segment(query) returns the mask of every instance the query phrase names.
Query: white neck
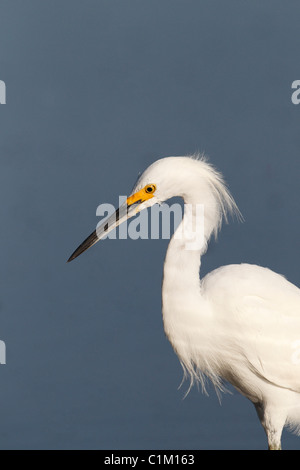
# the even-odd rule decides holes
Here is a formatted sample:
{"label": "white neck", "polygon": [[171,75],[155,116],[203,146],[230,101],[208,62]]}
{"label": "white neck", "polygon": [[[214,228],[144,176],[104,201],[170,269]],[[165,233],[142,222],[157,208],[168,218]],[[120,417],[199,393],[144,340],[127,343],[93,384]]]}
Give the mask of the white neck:
{"label": "white neck", "polygon": [[[195,231],[188,229],[190,221],[195,226],[197,219],[195,210],[188,210],[185,205],[185,213],[182,221],[170,242],[165,259],[162,292],[162,301],[163,319],[165,332],[185,368],[193,376],[193,363],[199,363],[199,355],[196,351],[199,344],[205,345],[208,328],[210,328],[210,310],[207,306],[207,301],[202,297],[199,272],[201,263],[201,255],[205,250],[211,230],[204,234],[204,238],[195,235]],[[200,229],[204,227],[205,218]],[[203,370],[207,369],[203,364]],[[198,308],[194,309],[196,304]]]}
{"label": "white neck", "polygon": [[205,221],[204,206],[200,204],[185,204],[184,216],[169,244],[164,265],[163,290],[163,304],[170,302],[172,298],[181,296],[182,292],[196,295],[200,295],[200,284],[199,273],[201,262],[201,255],[206,251],[207,243],[213,229],[207,219]]}
{"label": "white neck", "polygon": [[[185,205],[184,217],[173,236],[169,244],[165,259],[164,268],[162,292],[163,313],[165,321],[166,316],[175,314],[174,312],[178,310],[178,305],[181,305],[181,312],[186,309],[186,304],[194,299],[198,301],[201,296],[199,272],[201,263],[201,255],[206,249],[208,238],[211,232],[206,234],[204,230],[205,223],[203,211],[201,212],[202,206],[192,205]],[[185,302],[185,306],[182,306],[182,302]]]}
{"label": "white neck", "polygon": [[169,244],[165,259],[163,281],[163,300],[166,300],[166,296],[173,295],[174,293],[180,295],[181,292],[194,291],[200,291],[200,284],[199,273],[201,262],[201,248],[195,248],[189,249],[187,248],[194,243],[189,239],[188,239],[183,229],[184,221],[182,221],[172,238]]}

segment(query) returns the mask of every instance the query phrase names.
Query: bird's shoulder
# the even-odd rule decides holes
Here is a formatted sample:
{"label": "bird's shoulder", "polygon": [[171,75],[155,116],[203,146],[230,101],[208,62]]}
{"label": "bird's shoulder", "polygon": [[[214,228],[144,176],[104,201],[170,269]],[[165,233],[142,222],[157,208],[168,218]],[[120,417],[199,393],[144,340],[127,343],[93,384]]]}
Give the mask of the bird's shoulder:
{"label": "bird's shoulder", "polygon": [[255,305],[264,308],[274,308],[275,304],[278,309],[287,310],[291,307],[297,306],[295,313],[300,316],[300,289],[289,281],[283,276],[267,268],[261,266],[242,263],[223,266],[206,275],[201,282],[202,293],[206,296],[215,299],[215,302],[230,302],[231,305],[242,305],[245,307]]}
{"label": "bird's shoulder", "polygon": [[268,269],[259,266],[242,264],[225,266],[214,271],[205,277],[202,288],[211,306],[215,321],[215,332],[222,331],[219,341],[225,341],[224,352],[229,343],[229,351],[242,351],[243,356],[254,374],[271,384],[298,392],[300,392],[299,374],[300,360],[300,289],[288,281],[282,276]]}

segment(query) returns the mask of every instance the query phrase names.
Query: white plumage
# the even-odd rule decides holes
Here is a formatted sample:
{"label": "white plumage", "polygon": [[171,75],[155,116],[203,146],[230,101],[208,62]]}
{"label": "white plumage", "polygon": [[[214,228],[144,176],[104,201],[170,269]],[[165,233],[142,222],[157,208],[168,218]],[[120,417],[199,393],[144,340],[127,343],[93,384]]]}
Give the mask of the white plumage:
{"label": "white plumage", "polygon": [[[184,157],[168,157],[155,162],[142,174],[126,203],[126,211],[119,210],[117,218],[112,218],[85,240],[69,259],[75,258],[123,221],[142,209],[176,196],[182,196],[186,207],[183,220],[171,240],[165,257],[162,292],[163,321],[166,334],[186,372],[191,376],[191,382],[200,381],[204,387],[204,378],[208,376],[218,390],[222,390],[224,381],[229,382],[255,405],[260,420],[266,432],[270,449],[280,449],[282,428],[289,424],[296,429],[300,424],[300,354],[298,360],[296,347],[300,348],[300,290],[282,276],[262,267],[246,264],[224,266],[215,270],[203,278],[199,277],[202,256],[205,252],[211,235],[217,233],[221,226],[222,220],[232,214],[241,215],[220,174],[202,158]],[[197,218],[197,204],[204,208],[201,230],[204,237],[197,237],[195,228],[199,222]]]}

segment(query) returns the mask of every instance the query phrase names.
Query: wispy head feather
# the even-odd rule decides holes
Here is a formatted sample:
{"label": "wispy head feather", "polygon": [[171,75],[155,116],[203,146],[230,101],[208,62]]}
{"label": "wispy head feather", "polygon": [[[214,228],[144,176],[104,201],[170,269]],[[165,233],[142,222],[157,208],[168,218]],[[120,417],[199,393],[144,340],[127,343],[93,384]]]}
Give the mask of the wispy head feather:
{"label": "wispy head feather", "polygon": [[190,156],[191,159],[195,160],[201,164],[201,171],[206,179],[217,201],[219,208],[218,221],[214,229],[215,238],[221,228],[223,220],[227,223],[229,216],[234,217],[239,221],[243,221],[243,217],[236,203],[227,186],[223,176],[212,164],[208,162],[208,158],[203,154],[198,153]]}

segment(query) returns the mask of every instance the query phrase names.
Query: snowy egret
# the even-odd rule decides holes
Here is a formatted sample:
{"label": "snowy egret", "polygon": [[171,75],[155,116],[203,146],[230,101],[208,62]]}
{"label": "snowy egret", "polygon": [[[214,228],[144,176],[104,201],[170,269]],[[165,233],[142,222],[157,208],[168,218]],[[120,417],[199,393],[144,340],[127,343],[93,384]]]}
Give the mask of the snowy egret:
{"label": "snowy egret", "polygon": [[[289,282],[282,276],[266,268],[249,264],[229,265],[218,268],[201,279],[199,275],[201,256],[205,253],[211,234],[217,234],[223,219],[227,220],[228,215],[240,215],[236,204],[225,184],[222,175],[202,157],[186,157],[164,157],[148,167],[138,180],[131,194],[123,206],[84,241],[67,261],[74,259],[122,222],[143,209],[179,195],[184,199],[184,216],[169,244],[164,265],[162,291],[162,305],[164,329],[185,371],[191,377],[191,384],[197,380],[204,386],[204,378],[209,378],[217,389],[222,391],[224,381],[230,383],[253,403],[267,436],[269,449],[281,449],[281,434],[284,426],[290,426],[295,431],[300,430],[300,289]],[[204,237],[199,237],[195,228],[199,222],[196,209],[199,204],[204,208],[201,230]]]}

